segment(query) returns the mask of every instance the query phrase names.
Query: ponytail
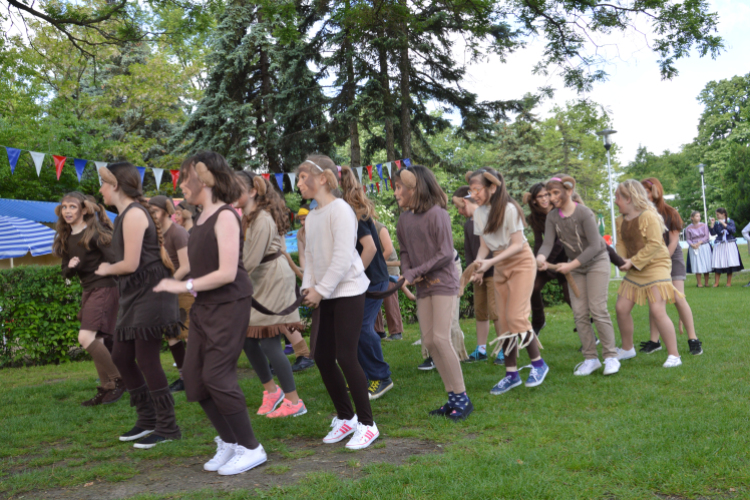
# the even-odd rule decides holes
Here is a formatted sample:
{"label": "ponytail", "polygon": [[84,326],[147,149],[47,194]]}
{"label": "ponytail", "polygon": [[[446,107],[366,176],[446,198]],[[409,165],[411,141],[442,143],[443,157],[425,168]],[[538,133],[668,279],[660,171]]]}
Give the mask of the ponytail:
{"label": "ponytail", "polygon": [[175,268],[164,246],[164,239],[161,226],[156,208],[147,202],[143,195],[139,195],[136,199],[137,202],[148,211],[155,226],[160,250],[161,259],[164,265],[173,273],[175,272]]}
{"label": "ponytail", "polygon": [[342,197],[354,210],[358,220],[367,220],[375,217],[375,211],[373,202],[365,195],[361,185],[352,170],[349,166],[342,166],[341,173],[341,183]]}

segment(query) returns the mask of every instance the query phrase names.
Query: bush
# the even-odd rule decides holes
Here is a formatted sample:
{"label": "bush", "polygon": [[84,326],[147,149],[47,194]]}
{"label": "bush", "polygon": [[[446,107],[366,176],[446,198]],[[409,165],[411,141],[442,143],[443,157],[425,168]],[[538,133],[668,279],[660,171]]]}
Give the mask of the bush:
{"label": "bush", "polygon": [[0,326],[3,336],[0,346],[0,367],[24,365],[38,365],[70,361],[72,350],[79,345],[77,341],[80,323],[77,319],[82,292],[82,288],[77,278],[68,282],[62,277],[59,266],[26,266],[18,268],[0,271]]}

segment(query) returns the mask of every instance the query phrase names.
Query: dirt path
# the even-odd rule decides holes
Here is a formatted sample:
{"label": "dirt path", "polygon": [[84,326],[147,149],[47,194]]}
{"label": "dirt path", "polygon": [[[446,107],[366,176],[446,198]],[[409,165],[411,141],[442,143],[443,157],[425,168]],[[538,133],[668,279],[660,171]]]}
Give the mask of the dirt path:
{"label": "dirt path", "polygon": [[142,465],[141,474],[122,482],[110,483],[99,481],[71,488],[24,494],[20,497],[54,500],[119,500],[146,493],[154,495],[193,491],[208,488],[222,491],[263,489],[295,483],[311,472],[331,472],[342,478],[356,479],[362,475],[362,467],[370,463],[383,462],[399,465],[411,456],[442,452],[441,446],[432,442],[392,438],[381,438],[370,448],[356,452],[345,450],[345,441],[334,445],[324,445],[318,441],[309,441],[294,444],[288,443],[289,452],[283,456],[277,453],[270,454],[268,462],[257,468],[237,476],[223,477],[217,474],[203,471],[203,462],[211,457],[196,457],[192,459],[153,462]]}

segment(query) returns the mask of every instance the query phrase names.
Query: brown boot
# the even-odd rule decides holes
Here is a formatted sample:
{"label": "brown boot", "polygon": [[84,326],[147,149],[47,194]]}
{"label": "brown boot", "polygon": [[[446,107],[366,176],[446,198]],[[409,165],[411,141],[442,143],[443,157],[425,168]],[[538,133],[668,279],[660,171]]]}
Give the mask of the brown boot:
{"label": "brown boot", "polygon": [[104,404],[108,404],[116,402],[122,397],[125,392],[125,388],[123,380],[120,378],[115,378],[114,381],[115,385],[114,389],[108,391],[104,397],[102,403]]}
{"label": "brown boot", "polygon": [[81,403],[81,406],[87,407],[94,406],[102,404],[105,397],[110,391],[101,387],[97,387],[97,394],[92,398],[88,400]]}

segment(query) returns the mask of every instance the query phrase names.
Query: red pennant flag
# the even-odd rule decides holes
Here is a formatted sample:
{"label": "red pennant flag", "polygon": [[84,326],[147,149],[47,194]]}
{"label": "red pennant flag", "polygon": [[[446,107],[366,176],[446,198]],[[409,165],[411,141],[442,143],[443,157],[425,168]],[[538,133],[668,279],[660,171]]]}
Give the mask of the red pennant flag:
{"label": "red pennant flag", "polygon": [[372,165],[370,165],[366,167],[368,172],[369,178],[371,181],[372,179]]}
{"label": "red pennant flag", "polygon": [[365,186],[363,184],[362,188],[363,186],[363,192],[365,192],[366,194],[367,191]]}
{"label": "red pennant flag", "polygon": [[270,181],[270,173],[264,173],[262,174],[261,174],[263,178]]}
{"label": "red pennant flag", "polygon": [[378,181],[376,184],[377,192],[380,193],[380,185]]}
{"label": "red pennant flag", "polygon": [[170,170],[170,173],[172,177],[173,187],[173,188],[176,192],[177,189],[177,183],[179,178],[180,170],[178,169],[176,170]]}
{"label": "red pennant flag", "polygon": [[66,159],[66,157],[65,156],[61,156],[53,155],[53,158],[56,169],[57,179],[59,181]]}
{"label": "red pennant flag", "polygon": [[401,169],[402,167],[401,162],[400,160],[396,160],[395,162],[397,166],[397,169]]}

